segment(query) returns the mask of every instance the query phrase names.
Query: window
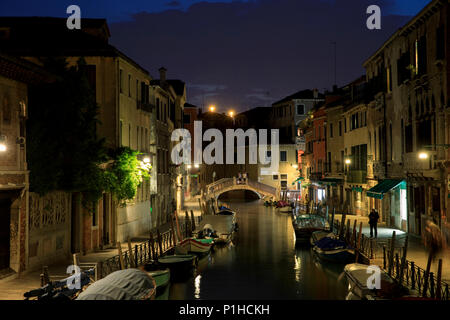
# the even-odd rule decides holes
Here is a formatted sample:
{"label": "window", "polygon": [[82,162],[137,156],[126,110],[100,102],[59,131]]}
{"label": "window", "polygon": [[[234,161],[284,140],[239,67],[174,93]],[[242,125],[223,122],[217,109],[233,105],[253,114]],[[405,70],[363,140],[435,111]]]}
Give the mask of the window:
{"label": "window", "polygon": [[400,85],[407,80],[411,79],[411,72],[409,68],[410,64],[411,64],[410,59],[410,51],[406,51],[408,52],[403,53],[399,59],[397,61],[397,73],[398,85]]}
{"label": "window", "polygon": [[348,132],[347,131],[347,125],[346,118],[344,118],[344,133]]}
{"label": "window", "polygon": [[287,187],[287,181],[281,181],[281,188],[286,189]]}
{"label": "window", "polygon": [[278,180],[278,175],[273,175],[273,180]]}
{"label": "window", "polygon": [[286,162],[287,160],[287,151],[280,151],[280,161],[282,162]]}
{"label": "window", "polygon": [[123,93],[124,89],[123,91],[123,71],[124,70],[120,69],[119,74],[119,79],[120,93]]}
{"label": "window", "polygon": [[391,67],[388,67],[387,70],[387,93],[391,93],[392,91],[392,76]]}
{"label": "window", "polygon": [[288,178],[288,175],[286,174],[281,174],[280,177],[280,179],[285,180],[289,179]]}
{"label": "window", "polygon": [[305,113],[305,106],[306,105],[300,104],[298,105],[297,106],[297,115],[304,115]]}
{"label": "window", "polygon": [[333,125],[331,122],[330,127],[330,138],[333,138]]}
{"label": "window", "polygon": [[444,60],[445,58],[445,31],[444,26],[441,26],[437,29],[436,34],[436,59],[439,60]]}
{"label": "window", "polygon": [[131,75],[128,75],[128,94],[130,98],[131,96]]}
{"label": "window", "polygon": [[184,114],[183,119],[183,123],[186,124],[190,124],[191,120],[190,114]]}
{"label": "window", "polygon": [[119,135],[119,145],[122,146],[123,146],[123,121],[121,118],[120,122]]}
{"label": "window", "polygon": [[132,148],[131,147],[131,124],[129,124],[128,137],[129,138],[128,141],[129,139],[128,143],[128,147]]}
{"label": "window", "polygon": [[342,123],[343,122],[339,121],[339,136],[342,136]]}
{"label": "window", "polygon": [[94,204],[93,206],[92,215],[92,226],[95,227],[98,225],[98,205]]}
{"label": "window", "polygon": [[420,39],[416,41],[416,74],[418,75],[422,75],[426,73],[427,73],[427,49],[426,36],[422,36]]}
{"label": "window", "polygon": [[[139,100],[139,80],[136,80],[136,100]],[[142,99],[144,97],[141,97],[141,101]]]}

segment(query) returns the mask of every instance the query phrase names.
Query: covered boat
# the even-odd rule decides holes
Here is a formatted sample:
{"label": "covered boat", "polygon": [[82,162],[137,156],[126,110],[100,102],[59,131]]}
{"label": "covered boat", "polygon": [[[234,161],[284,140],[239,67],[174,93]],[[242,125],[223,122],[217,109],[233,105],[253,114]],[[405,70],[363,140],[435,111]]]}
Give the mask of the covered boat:
{"label": "covered boat", "polygon": [[311,236],[310,241],[311,246],[314,246],[316,242],[325,237],[332,237],[335,235],[328,230],[323,230],[325,231],[314,231]]}
{"label": "covered boat", "polygon": [[315,242],[313,249],[319,258],[325,261],[344,264],[350,263],[355,261],[355,250],[347,245],[344,241],[338,239],[333,237],[326,236],[319,240]]}
{"label": "covered boat", "polygon": [[114,272],[102,279],[95,282],[79,295],[76,300],[152,300],[155,298],[156,290],[156,282],[148,273],[138,269],[127,269]]}
{"label": "covered boat", "polygon": [[370,270],[368,265],[353,263],[345,266],[344,272],[349,283],[349,292],[346,298],[348,300],[371,300],[394,299],[402,299],[410,297],[413,297],[407,288],[399,284],[383,270],[380,270],[380,280],[378,288],[376,283],[369,278],[374,274],[374,271]]}
{"label": "covered boat", "polygon": [[234,224],[233,220],[233,216],[229,215],[206,215],[202,220],[195,230],[193,232],[193,237],[198,239],[200,234],[204,234],[203,230],[207,227],[215,231],[213,236],[215,244],[220,243],[228,243],[231,239],[231,238],[236,226]]}
{"label": "covered boat", "polygon": [[312,214],[310,215],[302,215],[294,216],[292,222],[296,237],[296,243],[308,244],[313,233],[319,231],[324,231],[329,229],[329,225],[325,218],[321,216]]}

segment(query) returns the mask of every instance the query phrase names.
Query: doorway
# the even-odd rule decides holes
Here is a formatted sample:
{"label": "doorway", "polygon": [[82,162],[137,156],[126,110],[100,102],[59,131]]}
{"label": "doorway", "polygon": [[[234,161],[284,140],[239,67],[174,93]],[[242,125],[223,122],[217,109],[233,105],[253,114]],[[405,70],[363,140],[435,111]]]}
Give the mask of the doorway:
{"label": "doorway", "polygon": [[103,245],[108,245],[110,242],[110,224],[109,207],[108,196],[107,194],[103,194],[102,203],[102,216],[103,226],[102,231],[103,229]]}
{"label": "doorway", "polygon": [[71,250],[72,254],[81,252],[81,238],[80,233],[81,233],[80,210],[80,201],[81,201],[79,193],[73,193],[71,199]]}
{"label": "doorway", "polygon": [[7,198],[5,199],[0,199],[0,270],[6,269],[10,267],[10,233],[11,199]]}

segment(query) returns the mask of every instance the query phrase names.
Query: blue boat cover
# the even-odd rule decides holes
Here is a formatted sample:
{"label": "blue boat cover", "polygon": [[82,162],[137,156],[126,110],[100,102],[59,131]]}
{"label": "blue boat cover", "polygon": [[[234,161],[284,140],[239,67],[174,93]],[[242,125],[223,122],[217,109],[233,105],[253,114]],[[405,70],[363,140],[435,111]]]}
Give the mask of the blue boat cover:
{"label": "blue boat cover", "polygon": [[315,242],[315,245],[319,248],[323,250],[327,250],[340,249],[347,248],[347,244],[343,241],[338,239],[334,239],[329,237],[325,237]]}

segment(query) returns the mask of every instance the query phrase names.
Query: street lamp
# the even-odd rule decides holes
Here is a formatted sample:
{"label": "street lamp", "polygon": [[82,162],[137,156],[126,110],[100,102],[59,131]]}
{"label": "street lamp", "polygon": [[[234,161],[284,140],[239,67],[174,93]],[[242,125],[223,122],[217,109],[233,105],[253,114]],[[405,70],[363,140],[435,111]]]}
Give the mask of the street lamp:
{"label": "street lamp", "polygon": [[424,160],[428,159],[429,156],[428,153],[424,152],[420,152],[418,156],[420,158],[418,159]]}
{"label": "street lamp", "polygon": [[350,165],[351,164],[351,160],[350,159],[346,159],[345,162],[346,165]]}
{"label": "street lamp", "polygon": [[198,169],[199,168],[199,164],[194,164],[194,167]]}
{"label": "street lamp", "polygon": [[291,165],[294,169],[298,169],[298,165],[296,164],[291,164]]}
{"label": "street lamp", "polygon": [[5,135],[1,135],[0,138],[0,152],[5,152],[7,150],[6,143],[6,137]]}
{"label": "street lamp", "polygon": [[234,111],[229,111],[228,115],[233,118],[234,116]]}
{"label": "street lamp", "polygon": [[193,167],[191,165],[187,165],[187,169],[191,169]]}
{"label": "street lamp", "polygon": [[214,105],[211,105],[209,108],[210,112],[214,112],[216,108]]}

